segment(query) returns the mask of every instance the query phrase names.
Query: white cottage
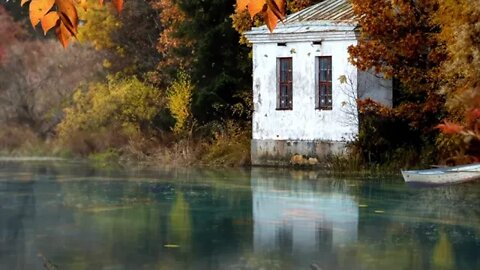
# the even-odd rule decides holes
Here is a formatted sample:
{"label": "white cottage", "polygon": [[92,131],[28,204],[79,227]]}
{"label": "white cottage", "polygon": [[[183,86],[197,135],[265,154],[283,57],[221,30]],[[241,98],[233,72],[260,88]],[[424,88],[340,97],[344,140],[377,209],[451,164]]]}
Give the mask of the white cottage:
{"label": "white cottage", "polygon": [[253,46],[253,95],[254,107],[251,150],[252,165],[281,165],[287,163],[293,155],[298,154],[321,159],[330,154],[341,154],[345,149],[345,145],[358,134],[358,118],[355,99],[370,97],[386,105],[392,105],[392,82],[375,75],[359,71],[349,63],[348,47],[357,43],[356,23],[352,9],[347,0],[326,0],[301,11],[290,15],[271,34],[266,26],[256,27],[245,34]]}

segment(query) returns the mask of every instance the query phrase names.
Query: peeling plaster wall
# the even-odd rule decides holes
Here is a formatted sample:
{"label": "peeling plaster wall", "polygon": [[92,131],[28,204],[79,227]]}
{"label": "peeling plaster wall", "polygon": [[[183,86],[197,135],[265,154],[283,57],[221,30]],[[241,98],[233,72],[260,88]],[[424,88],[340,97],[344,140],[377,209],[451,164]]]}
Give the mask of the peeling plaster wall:
{"label": "peeling plaster wall", "polygon": [[[387,106],[392,105],[392,82],[370,72],[360,72],[348,62],[348,46],[357,44],[355,32],[355,24],[324,22],[320,21],[279,26],[272,35],[263,27],[255,28],[245,34],[253,45],[253,92],[254,110],[252,124],[251,165],[288,165],[292,156],[298,154],[322,159],[332,154],[341,155],[347,153],[345,148],[346,142],[353,140],[358,133],[358,116],[356,102],[357,98],[371,98]],[[316,82],[316,60],[317,56],[332,56],[332,110],[316,110],[317,89]],[[277,110],[277,60],[281,57],[292,57],[293,110]],[[277,44],[282,42],[284,46]]]}
{"label": "peeling plaster wall", "polygon": [[[351,140],[358,132],[358,127],[355,104],[357,79],[356,70],[348,61],[348,46],[356,43],[356,39],[344,39],[342,40],[322,40],[322,45],[314,45],[311,41],[305,42],[287,42],[285,46],[277,46],[276,42],[253,44],[253,92],[254,96],[253,135],[253,140],[307,140],[342,141]],[[332,85],[333,99],[332,110],[316,110],[316,89],[315,60],[316,56],[332,56]],[[276,110],[277,98],[277,75],[276,62],[278,57],[292,57],[293,77],[293,110]],[[343,75],[349,76],[351,85],[341,84],[338,78]]]}

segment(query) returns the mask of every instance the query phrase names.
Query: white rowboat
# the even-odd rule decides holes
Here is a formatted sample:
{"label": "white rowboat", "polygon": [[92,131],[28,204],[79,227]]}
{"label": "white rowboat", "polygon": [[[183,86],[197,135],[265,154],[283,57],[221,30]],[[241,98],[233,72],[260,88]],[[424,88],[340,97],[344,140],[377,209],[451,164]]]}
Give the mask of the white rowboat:
{"label": "white rowboat", "polygon": [[419,184],[435,185],[450,184],[464,182],[473,180],[480,179],[480,164],[471,164],[467,165],[463,165],[450,167],[429,169],[423,170],[415,170],[401,171],[404,179],[406,183]]}

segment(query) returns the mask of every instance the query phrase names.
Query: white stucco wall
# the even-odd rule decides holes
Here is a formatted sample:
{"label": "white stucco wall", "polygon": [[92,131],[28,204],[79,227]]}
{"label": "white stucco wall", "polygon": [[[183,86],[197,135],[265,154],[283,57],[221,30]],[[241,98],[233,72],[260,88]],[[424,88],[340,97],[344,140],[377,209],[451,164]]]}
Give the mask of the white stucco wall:
{"label": "white stucco wall", "polygon": [[[354,98],[356,94],[356,70],[348,61],[348,46],[357,43],[353,35],[346,35],[342,38],[337,36],[330,40],[320,34],[317,39],[313,35],[309,41],[288,41],[285,46],[277,46],[278,41],[253,43],[253,97],[254,105],[252,139],[263,140],[315,140],[338,141],[351,140],[358,132],[358,125],[356,121],[352,121],[352,114],[356,113]],[[316,110],[316,89],[315,60],[317,56],[332,56],[332,91],[333,95],[332,110]],[[277,69],[276,65],[278,57],[292,57],[293,79],[293,110],[276,110],[277,102]],[[338,79],[342,75],[348,75],[353,86],[341,85]],[[321,45],[313,45],[314,40],[322,41]]]}

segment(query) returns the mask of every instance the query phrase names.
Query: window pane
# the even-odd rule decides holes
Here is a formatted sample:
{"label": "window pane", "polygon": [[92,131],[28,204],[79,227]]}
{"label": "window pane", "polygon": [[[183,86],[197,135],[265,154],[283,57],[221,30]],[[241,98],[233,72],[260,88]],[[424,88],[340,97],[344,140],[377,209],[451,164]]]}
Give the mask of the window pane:
{"label": "window pane", "polygon": [[321,109],[331,109],[332,105],[332,60],[331,56],[323,56],[318,58],[318,107]]}
{"label": "window pane", "polygon": [[291,109],[292,101],[292,58],[277,58],[278,67],[277,88],[277,93],[278,109]]}

